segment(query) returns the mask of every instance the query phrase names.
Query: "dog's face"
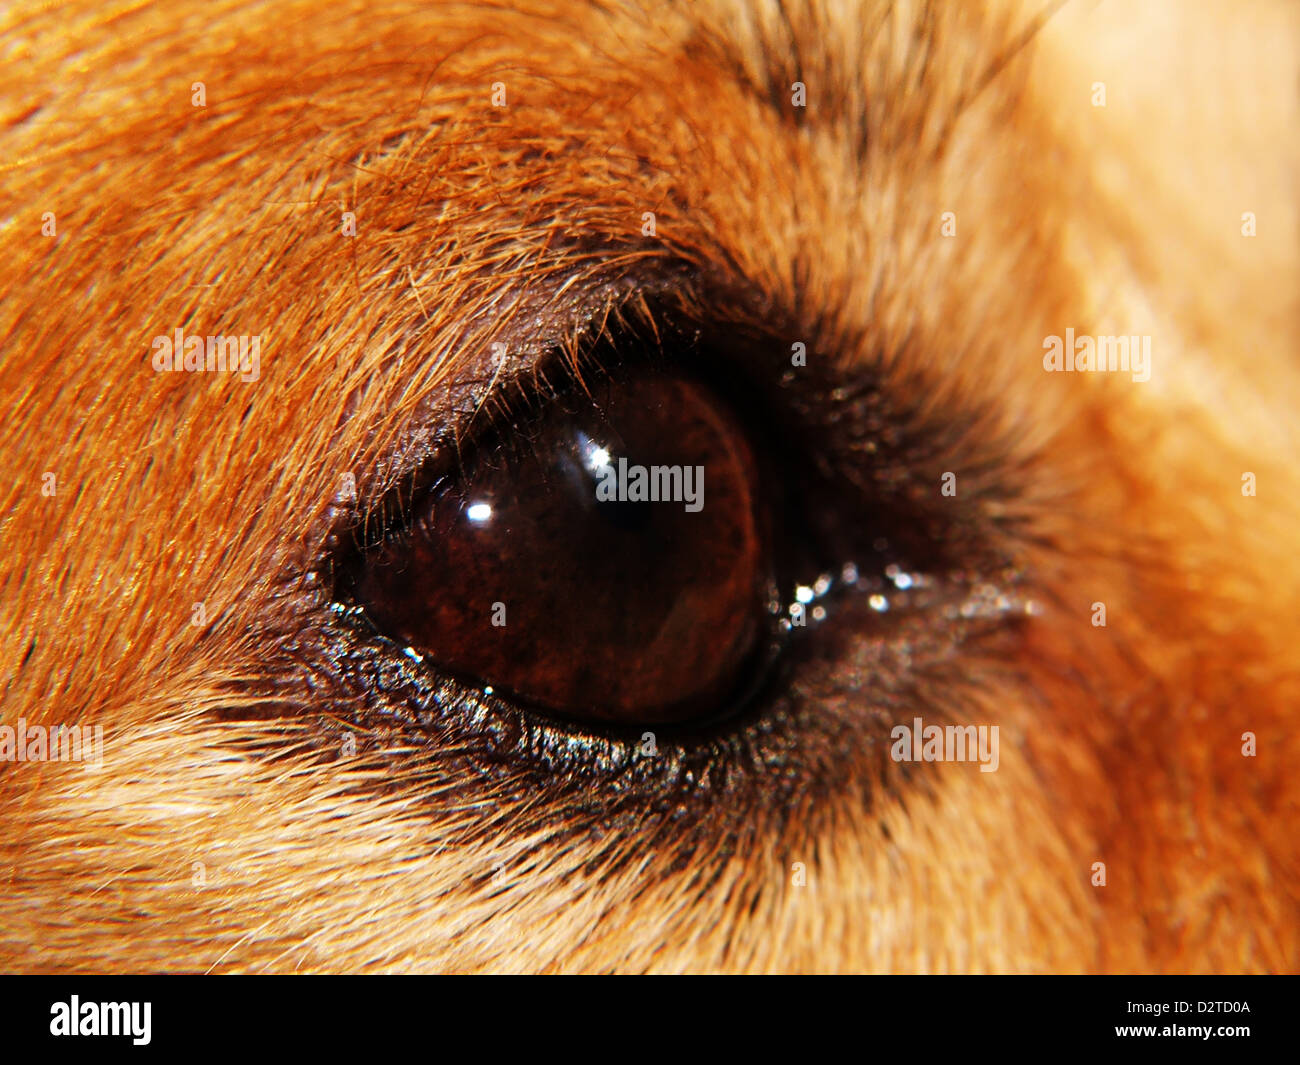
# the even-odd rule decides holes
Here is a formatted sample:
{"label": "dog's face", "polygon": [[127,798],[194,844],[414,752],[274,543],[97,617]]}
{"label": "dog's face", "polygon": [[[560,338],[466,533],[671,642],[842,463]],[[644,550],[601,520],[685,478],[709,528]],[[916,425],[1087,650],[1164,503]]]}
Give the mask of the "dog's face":
{"label": "dog's face", "polygon": [[[184,0],[156,8],[20,5],[3,16],[0,306],[8,478],[3,530],[0,959],[19,970],[1283,970],[1297,967],[1295,537],[1296,233],[1292,10],[1095,7],[1046,12],[919,4],[461,5]],[[103,730],[95,768],[33,748],[33,729]]]}

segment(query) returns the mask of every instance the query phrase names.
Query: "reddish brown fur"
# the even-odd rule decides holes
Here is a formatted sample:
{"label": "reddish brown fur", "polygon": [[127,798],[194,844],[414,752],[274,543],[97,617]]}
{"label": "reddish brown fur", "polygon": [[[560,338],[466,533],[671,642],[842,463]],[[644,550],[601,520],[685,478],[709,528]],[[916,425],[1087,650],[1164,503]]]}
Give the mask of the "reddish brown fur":
{"label": "reddish brown fur", "polygon": [[[0,966],[7,970],[752,970],[1285,971],[1300,966],[1297,847],[1297,453],[1295,137],[1295,10],[1276,5],[1149,7],[1139,18],[1070,5],[1020,50],[1034,15],[873,4],[779,17],[720,0],[675,14],[601,11],[567,0],[510,10],[472,4],[179,1],[145,9],[76,1],[51,12],[23,2],[3,14],[0,84],[2,418],[7,427],[0,640],[4,720],[103,723],[105,767],[0,763]],[[534,312],[559,329],[608,304],[611,287],[679,263],[808,326],[812,349],[878,366],[893,390],[990,411],[955,453],[1012,471],[1033,593],[1045,609],[1006,647],[961,662],[970,712],[1003,727],[1001,770],[990,776],[950,767],[902,800],[864,769],[844,787],[801,791],[789,818],[756,803],[682,835],[660,818],[605,824],[552,788],[525,794],[481,780],[447,750],[370,745],[343,767],[313,749],[322,727],[298,689],[271,703],[263,693],[274,658],[261,634],[288,626],[298,600],[278,594],[284,569],[319,549],[340,476],[355,469],[364,494],[391,482],[381,463],[423,403],[437,401],[499,337],[523,344]],[[259,383],[149,370],[149,339],[176,329],[265,335]],[[1040,341],[1063,330],[1155,336],[1153,381],[1043,374]],[[809,86],[806,114],[781,110],[796,71]],[[1186,75],[1210,57],[1221,73],[1209,87]],[[502,894],[484,879],[499,864],[516,874]],[[357,212],[358,239],[339,237],[341,211]],[[940,236],[939,215],[957,212],[958,239]],[[1091,602],[1107,603],[1108,628],[1089,625]],[[658,240],[641,238],[642,212],[656,212]],[[1092,82],[1107,82],[1108,107],[1089,106]],[[231,703],[277,712],[238,722]],[[1259,236],[1240,235],[1244,210],[1258,213]],[[40,236],[42,212],[56,212],[58,237]],[[1258,475],[1258,497],[1241,496],[1242,471]],[[790,886],[794,861],[809,867],[807,887]],[[1258,735],[1258,757],[1241,756],[1244,731]],[[490,106],[495,81],[507,84],[508,107]]]}

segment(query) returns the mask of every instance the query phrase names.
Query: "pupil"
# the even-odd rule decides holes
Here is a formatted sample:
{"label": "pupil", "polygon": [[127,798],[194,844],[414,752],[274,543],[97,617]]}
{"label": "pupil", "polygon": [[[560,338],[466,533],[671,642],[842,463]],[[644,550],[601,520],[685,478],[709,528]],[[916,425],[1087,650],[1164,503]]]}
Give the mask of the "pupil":
{"label": "pupil", "polygon": [[668,723],[712,715],[736,697],[749,679],[767,631],[766,605],[772,578],[769,537],[761,517],[755,458],[739,423],[701,386],[684,379],[642,376],[601,386],[597,397],[553,405],[522,443],[481,452],[465,476],[424,503],[405,532],[366,554],[355,577],[356,598],[380,629],[427,655],[443,669],[503,691],[561,717],[614,724]]}

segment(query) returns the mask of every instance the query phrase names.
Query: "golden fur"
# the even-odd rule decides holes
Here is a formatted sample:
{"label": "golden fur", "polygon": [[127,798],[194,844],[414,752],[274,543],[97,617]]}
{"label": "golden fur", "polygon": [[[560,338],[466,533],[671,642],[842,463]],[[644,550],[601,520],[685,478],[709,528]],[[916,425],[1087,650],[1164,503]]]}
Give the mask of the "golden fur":
{"label": "golden fur", "polygon": [[[0,967],[7,971],[803,971],[1293,971],[1300,966],[1297,683],[1297,426],[1296,8],[1270,4],[1067,4],[1057,14],[917,3],[604,5],[558,0],[509,5],[307,0],[33,4],[20,0],[0,14],[0,323],[5,464],[0,649],[4,721],[104,724],[104,766],[0,762]],[[523,347],[539,305],[575,326],[636,278],[680,266],[749,302],[703,309],[725,321],[758,307],[805,330],[810,352],[875,366],[890,387],[937,411],[960,401],[985,415],[943,455],[977,486],[983,460],[1010,472],[1021,545],[1040,613],[1006,646],[962,653],[962,715],[1002,725],[999,772],[937,771],[915,786],[889,787],[846,746],[841,786],[799,789],[783,812],[757,798],[704,797],[690,814],[579,801],[558,782],[528,789],[440,748],[361,733],[357,758],[325,757],[335,738],[281,642],[316,593],[282,579],[323,543],[341,476],[353,470],[366,499],[395,481],[386,457],[420,410],[475,373],[495,338]],[[1041,340],[1065,329],[1155,337],[1152,380],[1042,373]],[[259,381],[151,371],[149,339],[175,330],[264,336]],[[789,106],[794,80],[807,85],[807,108]],[[1108,627],[1088,623],[1094,601],[1107,603]],[[340,235],[342,212],[356,212],[357,238]],[[1242,472],[1257,474],[1258,496],[1241,495]]]}

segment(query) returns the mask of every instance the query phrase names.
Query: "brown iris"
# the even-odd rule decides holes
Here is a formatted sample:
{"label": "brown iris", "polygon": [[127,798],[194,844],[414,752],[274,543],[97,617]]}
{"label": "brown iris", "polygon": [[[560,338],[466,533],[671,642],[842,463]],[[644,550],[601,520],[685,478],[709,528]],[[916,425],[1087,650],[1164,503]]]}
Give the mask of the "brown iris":
{"label": "brown iris", "polygon": [[755,457],[738,422],[703,386],[681,378],[643,375],[601,386],[596,397],[557,403],[533,425],[478,453],[462,476],[432,493],[403,531],[366,553],[355,575],[355,597],[380,629],[448,671],[568,718],[627,725],[680,721],[726,710],[748,685],[770,629],[766,606],[772,593],[769,537],[763,523]]}

